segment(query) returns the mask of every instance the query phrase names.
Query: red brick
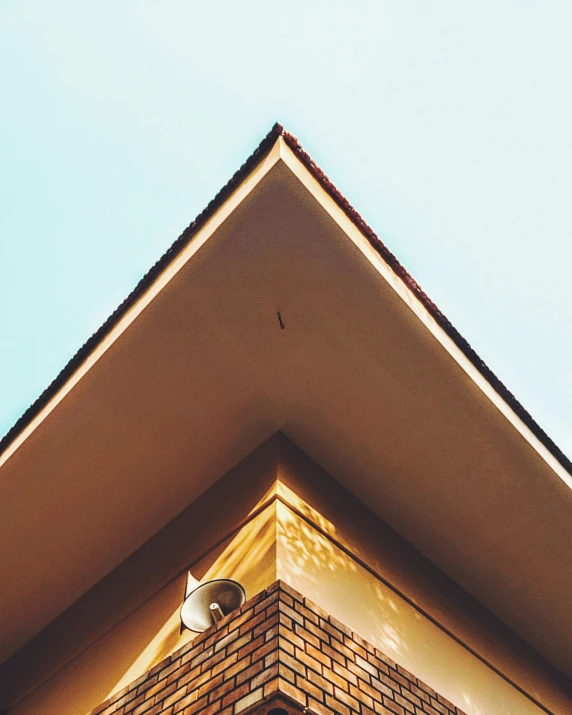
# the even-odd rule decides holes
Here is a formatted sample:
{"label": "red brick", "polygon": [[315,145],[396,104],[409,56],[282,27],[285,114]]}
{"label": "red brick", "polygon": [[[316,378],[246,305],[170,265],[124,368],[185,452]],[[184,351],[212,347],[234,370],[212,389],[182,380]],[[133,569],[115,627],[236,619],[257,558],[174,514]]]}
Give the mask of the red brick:
{"label": "red brick", "polygon": [[296,611],[302,615],[304,619],[312,622],[317,625],[319,623],[319,619],[318,615],[314,613],[304,605],[302,603],[296,602],[294,607]]}
{"label": "red brick", "polygon": [[374,705],[374,709],[377,714],[378,715],[394,715],[389,710],[379,703],[375,702]]}
{"label": "red brick", "polygon": [[226,658],[226,654],[223,649],[217,653],[213,653],[210,658],[208,658],[201,663],[201,670],[203,673],[212,668],[218,663],[222,662]]}
{"label": "red brick", "polygon": [[262,601],[266,599],[268,595],[268,591],[264,590],[253,596],[249,598],[245,605],[250,608],[257,605]]}
{"label": "red brick", "polygon": [[177,690],[177,691],[163,701],[163,706],[166,708],[173,705],[186,696],[186,689]]}
{"label": "red brick", "polygon": [[[187,674],[191,669],[191,663],[189,662],[183,664],[179,661],[175,661],[174,665],[161,672],[159,675],[160,680],[165,686],[165,677],[167,678],[166,683],[167,685],[177,681],[180,678]],[[173,666],[177,665],[177,667]]]}
{"label": "red brick", "polygon": [[297,659],[281,650],[277,652],[279,661],[302,676],[306,676],[306,669],[304,665]]}
{"label": "red brick", "polygon": [[355,653],[359,655],[366,660],[367,657],[367,651],[360,645],[351,637],[345,636],[343,641],[346,646]]}
{"label": "red brick", "polygon": [[358,679],[355,674],[354,674],[344,667],[335,662],[334,661],[333,666],[334,672],[341,676],[345,680],[354,685],[357,685]]}
{"label": "red brick", "polygon": [[217,676],[209,678],[198,687],[192,688],[198,691],[198,698],[202,697],[215,688],[222,684],[224,679],[224,675],[222,673]]}
{"label": "red brick", "polygon": [[[395,701],[401,705],[404,709],[414,714],[414,707],[412,703],[404,698],[401,694],[396,693],[394,696]],[[448,715],[447,710],[444,710],[444,715]]]}
{"label": "red brick", "polygon": [[210,647],[201,653],[197,655],[193,655],[190,659],[191,669],[201,664],[206,660],[211,657],[214,653],[214,648]]}
{"label": "red brick", "polygon": [[156,715],[161,712],[162,708],[161,703],[154,705],[150,702],[145,703],[135,710],[133,711],[133,715]]}
{"label": "red brick", "polygon": [[279,692],[284,694],[303,707],[305,707],[307,701],[307,697],[305,693],[294,685],[284,679],[278,678],[272,681],[271,681],[264,686],[264,693],[266,698],[267,687],[272,685],[274,683],[278,683]]}
{"label": "red brick", "polygon": [[[169,687],[163,687],[157,695],[154,702],[158,702],[159,700],[163,701],[169,696],[173,693],[179,692],[179,690],[176,683],[172,683]],[[182,688],[183,692],[185,692],[186,688]]]}
{"label": "red brick", "polygon": [[278,600],[268,606],[266,610],[266,613],[267,617],[273,616],[274,615],[279,612],[280,604],[279,600]]}
{"label": "red brick", "polygon": [[374,702],[373,698],[364,691],[363,689],[350,685],[350,695],[368,707],[373,709]]}
{"label": "red brick", "polygon": [[414,694],[420,699],[425,702],[430,703],[430,696],[415,685],[411,683],[410,688],[412,693]]}
{"label": "red brick", "polygon": [[263,646],[265,641],[264,636],[261,635],[254,640],[248,643],[238,651],[238,658],[241,659],[259,648]]}
{"label": "red brick", "polygon": [[200,715],[237,715],[233,710],[248,709],[260,699],[279,692],[308,710],[311,715],[413,715],[463,715],[449,701],[415,678],[407,671],[335,619],[329,617],[318,607],[291,589],[283,590],[276,584],[249,601],[243,608],[226,617],[218,627],[214,626],[162,661],[99,707],[92,715],[176,715],[196,713]]}
{"label": "red brick", "polygon": [[324,610],[308,598],[304,598],[304,605],[315,614],[320,618],[324,620],[328,620],[329,616]]}
{"label": "red brick", "polygon": [[375,667],[380,671],[386,674],[389,674],[389,666],[377,656],[373,655],[368,652],[367,657],[367,661]]}
{"label": "red brick", "polygon": [[279,625],[274,625],[274,626],[265,632],[264,635],[265,640],[268,641],[278,637],[279,633],[280,633],[280,629]]}
{"label": "red brick", "polygon": [[278,636],[278,647],[282,650],[288,653],[294,657],[295,651],[295,646],[283,636]]}
{"label": "red brick", "polygon": [[325,631],[331,636],[335,638],[340,641],[343,641],[343,632],[338,629],[330,623],[328,619],[324,619],[320,618],[319,624],[321,628]]}
{"label": "red brick", "polygon": [[292,597],[293,599],[303,603],[304,598],[301,594],[286,583],[282,580],[278,580],[280,591],[282,592],[281,597],[285,593]]}
{"label": "red brick", "polygon": [[303,650],[305,646],[305,642],[303,638],[291,630],[284,628],[280,630],[281,635],[288,640],[295,646]]}
{"label": "red brick", "polygon": [[[370,680],[370,684],[372,688],[379,692],[379,694],[384,694],[389,697],[392,697],[394,691],[385,684],[379,680],[372,677]],[[360,681],[361,684],[363,681]],[[378,696],[381,697],[381,695]]]}
{"label": "red brick", "polygon": [[384,653],[376,648],[375,651],[375,656],[385,663],[387,665],[390,667],[395,669],[396,665],[395,662]]}
{"label": "red brick", "polygon": [[437,697],[437,693],[431,688],[420,680],[417,680],[417,684],[419,688],[430,696],[434,697],[435,698]]}
{"label": "red brick", "polygon": [[308,679],[326,693],[332,695],[333,693],[333,683],[326,679],[326,678],[319,675],[315,672],[309,669],[308,674]]}
{"label": "red brick", "polygon": [[239,629],[235,629],[223,636],[214,643],[213,642],[215,652],[219,651],[227,646],[239,637]]}
{"label": "red brick", "polygon": [[203,684],[209,681],[212,677],[211,671],[207,671],[202,673],[190,680],[187,678],[196,671],[191,671],[189,675],[179,681],[178,686],[186,685],[188,691],[194,690],[199,688]]}
{"label": "red brick", "polygon": [[225,707],[239,699],[245,695],[250,691],[250,685],[247,681],[241,685],[235,688],[224,697],[221,704]]}
{"label": "red brick", "polygon": [[312,633],[324,643],[329,645],[330,639],[330,635],[324,630],[313,622],[306,621],[305,624],[306,629]]}
{"label": "red brick", "polygon": [[367,652],[368,652],[374,655],[375,651],[374,647],[363,638],[354,632],[352,635],[352,639],[355,643],[359,645]]}
{"label": "red brick", "polygon": [[315,701],[310,696],[308,699],[307,712],[311,715],[336,715],[334,711],[327,707],[323,703]]}
{"label": "red brick", "polygon": [[240,672],[245,668],[249,666],[251,662],[251,657],[252,656],[248,655],[243,658],[239,660],[233,665],[224,671],[224,678],[228,679]]}
{"label": "red brick", "polygon": [[158,681],[158,677],[157,675],[153,676],[155,677],[149,678],[137,688],[137,693],[138,695],[144,693],[152,687]]}
{"label": "red brick", "polygon": [[158,680],[162,680],[162,679],[182,665],[182,658],[178,657],[175,657],[166,659],[149,671],[149,675],[158,675]]}
{"label": "red brick", "polygon": [[405,687],[408,687],[411,682],[411,680],[405,677],[401,674],[395,671],[390,669],[390,677],[396,681],[401,685]]}
{"label": "red brick", "polygon": [[[402,688],[402,695],[419,708],[422,708],[422,700],[414,694],[407,689]],[[453,711],[454,713],[454,708]]]}
{"label": "red brick", "polygon": [[300,625],[304,625],[304,619],[302,615],[297,612],[292,608],[283,602],[281,600],[279,603],[279,612],[282,613],[293,621]]}
{"label": "red brick", "polygon": [[236,650],[238,650],[251,641],[252,641],[253,636],[252,632],[247,632],[240,637],[235,640],[228,646],[227,650],[227,654],[231,654]]}
{"label": "red brick", "polygon": [[116,698],[113,702],[113,707],[118,708],[125,706],[133,701],[136,697],[136,690],[129,691],[124,688],[116,694]]}
{"label": "red brick", "polygon": [[330,646],[337,651],[346,658],[351,661],[355,659],[355,653],[340,641],[334,638],[330,639]]}
{"label": "red brick", "polygon": [[129,703],[127,710],[131,711],[138,707],[141,703],[143,703],[145,698],[144,694],[138,696]]}
{"label": "red brick", "polygon": [[351,710],[345,705],[340,702],[330,695],[326,695],[326,705],[332,709],[333,709],[336,715],[351,715]]}
{"label": "red brick", "polygon": [[251,689],[255,689],[258,688],[269,680],[279,675],[279,665],[277,664],[269,668],[265,669],[253,678],[250,682]]}
{"label": "red brick", "polygon": [[316,649],[320,649],[321,643],[320,639],[309,631],[304,627],[298,624],[294,624],[294,633],[302,639],[314,646]]}
{"label": "red brick", "polygon": [[235,703],[234,707],[234,711],[235,715],[252,706],[258,702],[263,699],[263,692],[262,688],[258,688],[247,695]]}
{"label": "red brick", "polygon": [[438,701],[450,710],[450,711],[455,712],[455,707],[453,703],[441,695],[439,693],[437,696]]}
{"label": "red brick", "polygon": [[283,678],[289,681],[290,683],[295,684],[296,680],[296,674],[285,665],[282,663],[278,663],[278,673],[279,677]]}
{"label": "red brick", "polygon": [[343,690],[335,686],[334,691],[334,697],[338,700],[342,702],[350,708],[359,712],[360,706],[358,700],[354,697],[350,695]]}
{"label": "red brick", "polygon": [[[201,677],[201,667],[200,665],[190,671],[185,675],[177,680],[177,686],[181,687]],[[208,672],[202,675],[206,677],[210,677]],[[172,675],[167,681],[167,684],[170,684]],[[202,680],[199,682],[203,682]]]}
{"label": "red brick", "polygon": [[308,680],[297,675],[296,682],[296,686],[318,701],[324,701],[325,695],[323,691],[319,687]]}
{"label": "red brick", "polygon": [[191,705],[197,700],[197,692],[193,691],[183,698],[176,702],[173,708],[173,712],[176,713]]}
{"label": "red brick", "polygon": [[238,652],[233,653],[214,665],[211,672],[213,677],[225,671],[238,661]]}
{"label": "red brick", "polygon": [[239,629],[241,625],[245,623],[250,620],[254,613],[254,607],[251,607],[249,601],[247,604],[248,608],[244,611],[241,610],[241,614],[231,620],[228,625],[230,630]]}
{"label": "red brick", "polygon": [[259,660],[246,669],[241,671],[236,677],[236,684],[239,685],[243,682],[250,679],[261,671],[264,667],[264,660]]}
{"label": "red brick", "polygon": [[261,633],[266,633],[274,627],[278,626],[280,617],[280,614],[277,613],[272,616],[268,618],[265,613],[260,615],[264,616],[261,623],[253,630],[253,636],[254,638],[258,637]]}
{"label": "red brick", "polygon": [[434,709],[431,705],[427,704],[424,704],[423,707],[423,712],[422,710],[423,715],[439,715],[438,711]]}
{"label": "red brick", "polygon": [[431,704],[435,710],[439,711],[442,715],[448,715],[448,709],[434,698],[431,698]]}
{"label": "red brick", "polygon": [[396,668],[402,676],[403,676],[409,681],[415,681],[416,679],[414,675],[409,671],[397,663]]}
{"label": "red brick", "polygon": [[232,628],[228,624],[223,626],[217,625],[208,631],[212,631],[211,635],[204,642],[204,647],[207,648],[214,646],[222,640],[229,632]]}
{"label": "red brick", "polygon": [[254,615],[243,624],[240,626],[239,631],[241,635],[246,632],[253,629],[257,625],[267,620],[266,614],[263,612],[261,612],[256,615]]}
{"label": "red brick", "polygon": [[255,607],[254,612],[258,613],[267,609],[266,608],[279,599],[279,592],[274,592],[269,595],[265,595],[264,599],[261,600]]}
{"label": "red brick", "polygon": [[401,692],[401,685],[391,678],[386,676],[382,672],[379,675],[379,680],[395,692]]}
{"label": "red brick", "polygon": [[320,651],[319,649],[308,643],[306,645],[306,652],[312,657],[320,662],[327,667],[330,668],[332,667],[332,661],[330,657]]}
{"label": "red brick", "polygon": [[189,714],[201,713],[201,715],[213,715],[218,712],[221,708],[221,701],[219,700],[211,704],[206,704],[203,699],[193,704],[188,710]]}
{"label": "red brick", "polygon": [[348,680],[341,675],[336,673],[335,672],[325,668],[323,668],[322,675],[330,682],[344,689],[349,690],[349,685]]}
{"label": "red brick", "polygon": [[378,675],[378,669],[367,660],[362,658],[357,654],[355,661],[357,665],[375,677],[379,676]]}
{"label": "red brick", "polygon": [[392,700],[391,700],[385,696],[383,698],[383,705],[397,715],[405,715],[404,709],[398,704]]}
{"label": "red brick", "polygon": [[[208,694],[208,702],[212,703],[217,700],[218,700],[228,693],[232,691],[236,688],[236,683],[232,680],[228,680],[214,689],[204,690],[199,691],[199,697],[203,697]],[[209,684],[205,684],[205,689]]]}
{"label": "red brick", "polygon": [[274,639],[263,644],[258,649],[253,652],[252,657],[253,661],[264,657],[271,652],[278,648],[278,638],[274,638]]}
{"label": "red brick", "polygon": [[335,618],[331,616],[329,618],[329,623],[350,638],[352,635],[352,631],[346,626]]}
{"label": "red brick", "polygon": [[295,658],[303,663],[309,667],[315,670],[320,674],[322,673],[322,664],[311,656],[305,652],[297,648],[296,649],[295,654]]}
{"label": "red brick", "polygon": [[271,667],[274,663],[278,662],[279,658],[280,651],[277,649],[268,654],[264,659],[264,666],[267,667]]}

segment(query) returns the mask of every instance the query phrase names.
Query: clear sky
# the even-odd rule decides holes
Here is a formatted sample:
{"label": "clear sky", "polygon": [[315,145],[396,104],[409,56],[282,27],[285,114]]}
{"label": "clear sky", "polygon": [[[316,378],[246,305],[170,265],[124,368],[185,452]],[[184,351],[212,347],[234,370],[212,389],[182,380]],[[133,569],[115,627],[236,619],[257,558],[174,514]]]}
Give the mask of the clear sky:
{"label": "clear sky", "polygon": [[285,2],[162,0],[0,0],[0,434],[7,430],[239,166],[277,119],[296,136],[471,344],[564,451],[572,454],[572,40],[571,0],[367,0],[292,0]]}

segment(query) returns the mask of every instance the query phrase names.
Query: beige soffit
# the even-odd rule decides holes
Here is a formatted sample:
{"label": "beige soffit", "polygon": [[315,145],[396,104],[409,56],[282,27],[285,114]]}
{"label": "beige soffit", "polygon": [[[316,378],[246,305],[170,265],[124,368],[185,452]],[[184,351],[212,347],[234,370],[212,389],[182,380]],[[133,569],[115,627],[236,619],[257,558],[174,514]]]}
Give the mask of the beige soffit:
{"label": "beige soffit", "polygon": [[275,431],[284,432],[369,507],[566,673],[572,675],[572,618],[570,614],[572,522],[570,463],[477,356],[294,140],[277,125],[235,177],[2,441],[0,492],[5,517],[0,524],[0,569],[13,575],[0,594],[0,656],[5,659]]}

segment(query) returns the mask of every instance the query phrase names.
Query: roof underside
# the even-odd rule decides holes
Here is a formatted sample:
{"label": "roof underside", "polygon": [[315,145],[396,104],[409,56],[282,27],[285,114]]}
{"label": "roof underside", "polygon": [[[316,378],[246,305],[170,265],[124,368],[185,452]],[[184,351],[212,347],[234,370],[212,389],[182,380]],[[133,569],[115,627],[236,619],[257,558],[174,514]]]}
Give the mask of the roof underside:
{"label": "roof underside", "polygon": [[1,660],[6,658],[275,431],[282,431],[396,530],[570,676],[572,668],[572,618],[569,607],[572,579],[568,556],[572,546],[572,500],[569,462],[478,358],[288,134],[277,126],[231,183],[182,237],[2,442],[0,493],[5,517],[0,524],[0,568],[13,576],[0,595]]}

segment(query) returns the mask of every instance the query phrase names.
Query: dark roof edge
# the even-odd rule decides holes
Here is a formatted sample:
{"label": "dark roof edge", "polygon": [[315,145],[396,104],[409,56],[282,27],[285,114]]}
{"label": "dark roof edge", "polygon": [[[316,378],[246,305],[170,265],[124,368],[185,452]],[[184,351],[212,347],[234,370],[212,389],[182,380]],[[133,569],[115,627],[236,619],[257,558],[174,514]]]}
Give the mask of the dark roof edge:
{"label": "dark roof edge", "polygon": [[417,283],[354,208],[300,145],[297,139],[277,122],[256,149],[221,190],[139,282],[135,288],[102,325],[82,346],[50,384],[15,423],[0,441],[0,456],[39,413],[67,380],[74,373],[158,276],[176,257],[228,198],[249,173],[266,157],[280,136],[326,192],[358,228],[393,271],[405,283],[443,330],[529,429],[572,476],[572,462],[537,423],[530,414],[484,362]]}
{"label": "dark roof edge", "polygon": [[56,377],[8,431],[0,441],[0,457],[55,395],[63,385],[90,355],[158,276],[177,256],[229,197],[245,178],[268,154],[284,130],[276,123],[260,144],[228,182],[161,257],[141,279],[134,289],[97,330],[78,350]]}
{"label": "dark roof edge", "polygon": [[467,341],[456,329],[403,266],[360,215],[304,150],[296,138],[282,128],[282,135],[287,144],[329,195],[359,229],[394,272],[407,286],[423,305],[442,329],[522,421],[564,468],[572,475],[572,462],[546,433],[517,399],[479,356]]}

